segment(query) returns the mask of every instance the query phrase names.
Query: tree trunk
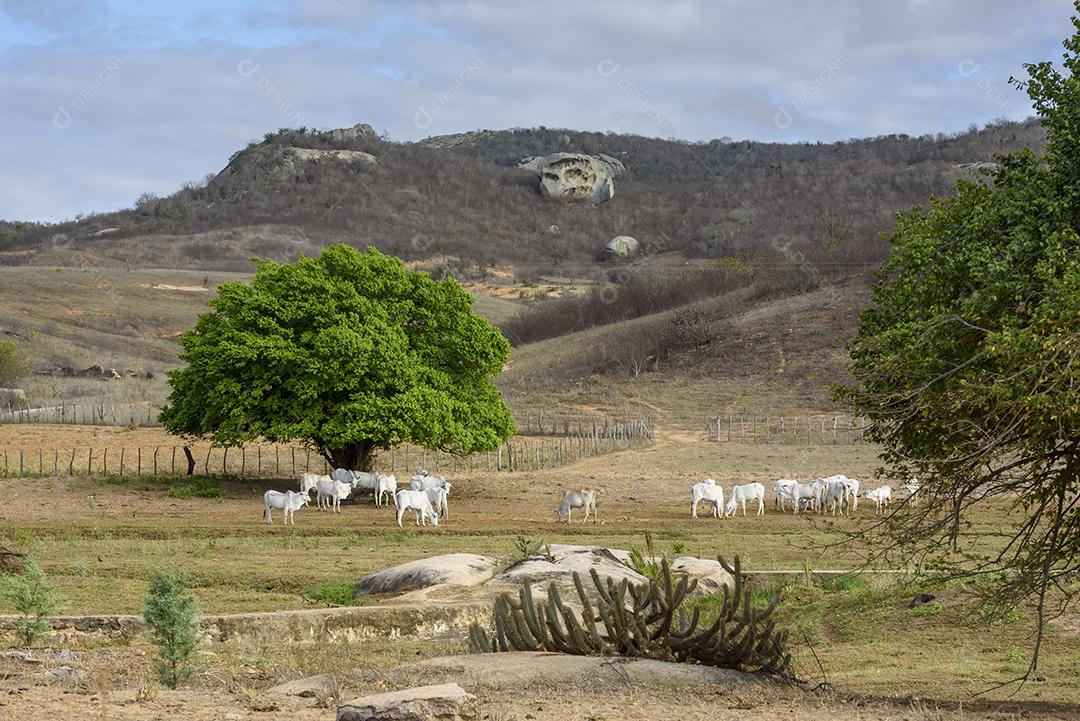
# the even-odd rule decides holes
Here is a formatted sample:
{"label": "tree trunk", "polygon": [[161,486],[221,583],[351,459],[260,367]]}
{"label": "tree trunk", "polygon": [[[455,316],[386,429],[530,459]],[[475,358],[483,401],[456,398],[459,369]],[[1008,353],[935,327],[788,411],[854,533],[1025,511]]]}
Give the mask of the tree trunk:
{"label": "tree trunk", "polygon": [[183,450],[187,459],[188,466],[187,469],[187,475],[191,477],[194,473],[196,462],[192,454],[190,447],[185,445],[183,446]]}
{"label": "tree trunk", "polygon": [[371,471],[374,464],[376,447],[371,441],[363,441],[357,443],[349,444],[341,448],[333,449],[327,449],[324,454],[334,467],[360,471]]}

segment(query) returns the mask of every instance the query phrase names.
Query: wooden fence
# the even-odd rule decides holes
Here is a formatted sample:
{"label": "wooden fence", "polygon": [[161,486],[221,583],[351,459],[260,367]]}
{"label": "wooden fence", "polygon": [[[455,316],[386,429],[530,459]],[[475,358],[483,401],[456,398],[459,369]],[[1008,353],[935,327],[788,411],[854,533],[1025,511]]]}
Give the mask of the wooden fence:
{"label": "wooden fence", "polygon": [[866,419],[848,416],[777,416],[754,417],[727,415],[707,419],[707,439],[714,442],[726,442],[823,445],[864,443]]}
{"label": "wooden fence", "polygon": [[[626,411],[610,415],[599,413],[592,414],[556,408],[542,408],[514,412],[519,436],[572,437],[590,436],[605,437],[611,436],[651,438],[653,423],[651,416],[631,411]],[[99,403],[65,404],[37,407],[0,406],[0,423],[23,424],[58,424],[136,427],[160,427],[157,417],[160,411],[159,407],[128,404]]]}
{"label": "wooden fence", "polygon": [[160,427],[157,418],[160,409],[155,406],[146,407],[133,404],[111,404],[101,403],[69,404],[64,403],[57,405],[34,407],[0,406],[0,423],[17,424],[58,424],[139,427]]}
{"label": "wooden fence", "polygon": [[[421,467],[435,473],[456,473],[486,471],[520,471],[554,468],[606,453],[638,447],[651,439],[651,426],[645,418],[609,422],[606,432],[544,438],[514,439],[503,444],[495,451],[462,456],[405,445],[380,453],[375,464],[381,472],[410,474]],[[121,446],[96,447],[80,446],[73,448],[21,448],[2,451],[1,477],[65,475],[80,476],[175,476],[187,473],[187,462],[182,446],[129,447]],[[318,453],[304,446],[257,443],[229,448],[196,443],[189,447],[195,460],[195,472],[204,475],[223,475],[247,478],[271,478],[294,477],[305,472],[329,473],[330,467]]]}

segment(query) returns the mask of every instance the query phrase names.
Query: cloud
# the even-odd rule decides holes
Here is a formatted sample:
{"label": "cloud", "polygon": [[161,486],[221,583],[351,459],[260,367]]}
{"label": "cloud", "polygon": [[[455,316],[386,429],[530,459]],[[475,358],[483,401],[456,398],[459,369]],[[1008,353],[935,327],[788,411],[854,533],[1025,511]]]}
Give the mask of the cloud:
{"label": "cloud", "polygon": [[223,166],[231,152],[281,126],[342,127],[365,121],[403,140],[471,129],[545,125],[703,140],[724,136],[777,141],[828,140],[896,132],[914,134],[957,130],[1002,116],[1021,119],[1032,113],[1026,98],[1007,83],[1026,61],[1057,58],[1073,7],[1069,0],[1045,0],[1021,4],[992,0],[973,11],[969,2],[904,0],[873,4],[849,0],[783,6],[727,0],[678,0],[661,6],[643,0],[512,2],[290,0],[233,5],[223,14],[211,0],[175,4],[0,0],[0,95],[6,99],[0,122],[0,217],[59,220],[83,212],[124,207],[145,190],[163,194]]}

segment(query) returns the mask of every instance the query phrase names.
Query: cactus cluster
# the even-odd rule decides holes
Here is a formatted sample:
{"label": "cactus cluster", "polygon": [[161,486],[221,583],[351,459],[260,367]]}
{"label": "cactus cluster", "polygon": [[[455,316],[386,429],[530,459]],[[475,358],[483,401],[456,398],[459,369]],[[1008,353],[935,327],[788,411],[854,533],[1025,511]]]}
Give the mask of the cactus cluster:
{"label": "cactus cluster", "polygon": [[749,591],[744,588],[739,559],[736,555],[733,569],[721,558],[717,559],[734,578],[734,589],[724,589],[719,617],[707,628],[700,625],[700,607],[693,605],[688,619],[684,604],[697,585],[697,581],[681,575],[674,577],[665,558],[658,577],[640,585],[601,579],[594,569],[589,571],[596,595],[589,595],[577,571],[572,575],[581,606],[578,612],[565,605],[555,584],[550,583],[546,601],[535,602],[531,585],[526,581],[516,597],[505,593],[495,599],[493,633],[474,623],[469,630],[469,644],[471,653],[510,651],[547,651],[578,655],[613,655],[698,664],[787,676],[792,658],[786,649],[787,632],[778,630],[769,618],[781,598],[778,592],[765,609],[756,610],[751,607]]}

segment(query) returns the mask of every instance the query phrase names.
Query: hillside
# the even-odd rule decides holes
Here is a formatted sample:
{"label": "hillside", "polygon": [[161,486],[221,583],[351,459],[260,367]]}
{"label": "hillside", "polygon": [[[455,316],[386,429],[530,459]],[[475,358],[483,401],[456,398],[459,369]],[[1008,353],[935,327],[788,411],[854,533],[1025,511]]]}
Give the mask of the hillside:
{"label": "hillside", "polygon": [[[108,265],[246,271],[252,255],[288,260],[338,241],[374,246],[407,259],[445,257],[447,273],[482,276],[493,263],[511,264],[525,281],[542,273],[598,277],[605,269],[593,260],[601,246],[614,235],[634,235],[653,255],[677,251],[696,258],[738,257],[765,263],[776,262],[775,239],[789,239],[797,249],[828,246],[835,251],[827,263],[837,269],[866,267],[880,261],[884,251],[878,233],[889,228],[894,211],[948,192],[957,178],[968,176],[997,153],[1042,145],[1043,133],[1038,121],[999,124],[953,136],[888,136],[828,144],[778,144],[721,140],[701,143],[550,129],[484,131],[402,144],[379,139],[368,127],[320,133],[300,129],[275,132],[235,153],[223,170],[161,199],[144,194],[131,210],[95,215],[56,225],[0,223],[0,264]],[[534,172],[514,167],[520,158],[558,151],[605,152],[626,164],[613,200],[597,204],[572,204],[540,197]]]}

